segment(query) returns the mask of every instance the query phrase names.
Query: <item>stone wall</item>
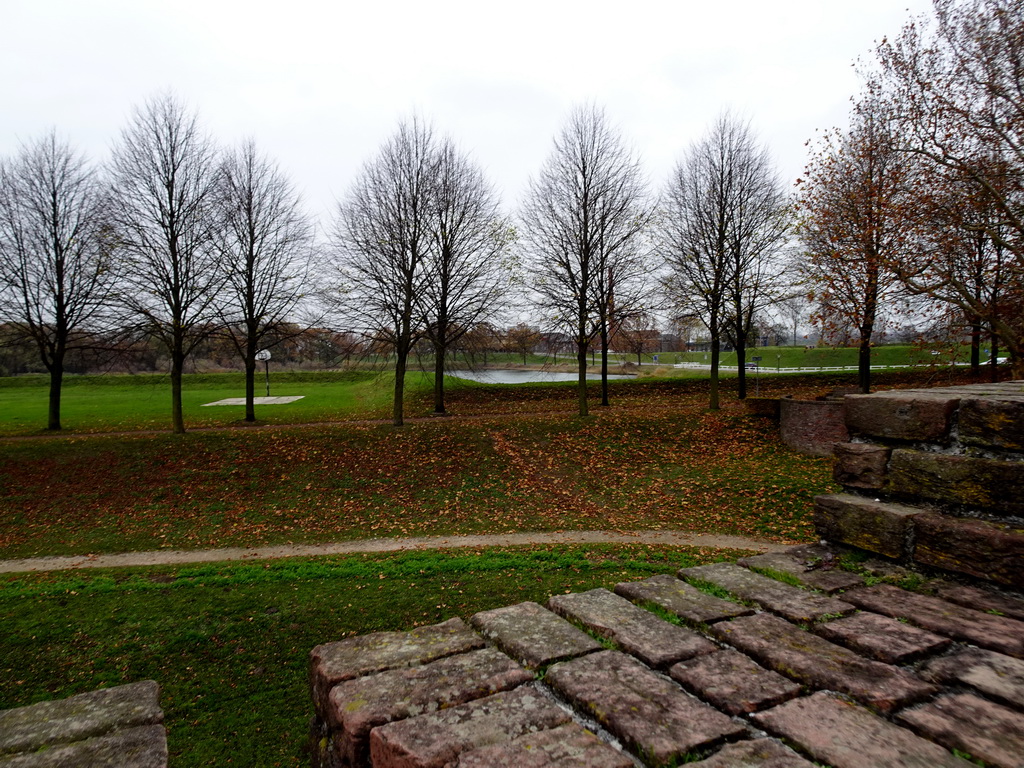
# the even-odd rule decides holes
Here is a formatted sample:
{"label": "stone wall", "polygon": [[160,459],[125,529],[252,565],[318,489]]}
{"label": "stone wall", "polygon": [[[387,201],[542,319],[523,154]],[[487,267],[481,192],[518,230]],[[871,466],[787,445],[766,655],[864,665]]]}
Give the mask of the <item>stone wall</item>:
{"label": "stone wall", "polygon": [[846,492],[817,498],[815,520],[819,535],[825,540],[859,547],[891,558],[981,578],[1024,590],[1024,381],[922,390],[903,390],[845,397],[845,423],[851,441],[835,445],[835,480]]}

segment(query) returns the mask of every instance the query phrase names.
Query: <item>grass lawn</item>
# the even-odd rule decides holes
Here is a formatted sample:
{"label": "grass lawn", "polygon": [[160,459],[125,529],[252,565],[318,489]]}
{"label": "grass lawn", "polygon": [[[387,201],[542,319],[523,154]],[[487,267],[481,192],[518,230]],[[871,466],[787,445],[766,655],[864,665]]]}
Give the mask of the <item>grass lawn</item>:
{"label": "grass lawn", "polygon": [[160,682],[172,766],[297,766],[310,764],[305,746],[312,709],[307,680],[308,653],[315,645],[373,631],[407,629],[526,600],[545,601],[551,594],[595,588],[743,554],[726,550],[688,550],[630,546],[496,549],[280,561],[261,563],[101,571],[0,578],[0,710],[146,678]]}

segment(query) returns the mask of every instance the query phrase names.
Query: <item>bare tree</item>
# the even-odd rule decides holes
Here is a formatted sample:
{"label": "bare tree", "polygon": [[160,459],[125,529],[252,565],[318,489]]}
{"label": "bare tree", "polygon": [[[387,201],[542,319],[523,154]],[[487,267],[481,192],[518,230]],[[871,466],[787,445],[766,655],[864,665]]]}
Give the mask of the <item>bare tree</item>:
{"label": "bare tree", "polygon": [[430,243],[422,294],[417,297],[425,333],[433,346],[435,367],[434,388],[434,413],[445,414],[444,371],[448,350],[466,333],[478,324],[492,319],[496,310],[507,302],[512,273],[508,259],[513,230],[500,211],[497,195],[468,157],[458,151],[451,139],[445,138],[431,156],[429,203],[426,212]]}
{"label": "bare tree", "polygon": [[93,333],[103,319],[117,275],[105,244],[105,196],[96,175],[84,158],[52,132],[23,147],[17,156],[0,164],[0,324],[5,325],[6,335],[31,342],[50,377],[47,429],[61,430],[61,393],[66,353],[92,344]]}
{"label": "bare tree", "polygon": [[396,354],[393,423],[401,427],[404,419],[404,386],[409,354],[424,331],[418,304],[422,300],[432,242],[430,221],[434,160],[436,144],[432,129],[417,119],[399,124],[398,130],[381,148],[376,158],[366,164],[339,207],[334,236],[342,285],[341,300],[354,325],[373,338],[387,343]]}
{"label": "bare tree", "polygon": [[588,348],[595,337],[603,334],[603,351],[606,356],[609,315],[614,284],[625,286],[629,277],[635,275],[639,242],[648,220],[645,202],[645,187],[639,163],[616,130],[610,127],[603,110],[591,105],[573,109],[538,177],[532,180],[520,216],[523,226],[523,243],[530,257],[532,284],[538,303],[550,323],[565,330],[573,340],[577,357],[579,415],[588,415],[586,373]]}
{"label": "bare tree", "polygon": [[220,224],[217,229],[217,246],[227,271],[227,284],[223,296],[222,313],[226,332],[245,362],[246,384],[245,421],[255,421],[254,401],[256,354],[271,338],[280,340],[282,333],[294,335],[303,329],[288,322],[307,291],[313,248],[313,226],[290,182],[274,163],[259,153],[253,141],[249,140],[227,156],[222,163],[217,201]]}
{"label": "bare tree", "polygon": [[140,318],[141,328],[167,349],[171,359],[172,427],[177,434],[185,431],[181,401],[182,374],[186,357],[216,326],[215,301],[226,276],[214,242],[217,157],[213,144],[200,130],[196,116],[171,94],[163,94],[136,108],[115,149],[111,164],[113,188],[113,219],[117,232],[117,243],[125,268],[127,286],[122,301]]}

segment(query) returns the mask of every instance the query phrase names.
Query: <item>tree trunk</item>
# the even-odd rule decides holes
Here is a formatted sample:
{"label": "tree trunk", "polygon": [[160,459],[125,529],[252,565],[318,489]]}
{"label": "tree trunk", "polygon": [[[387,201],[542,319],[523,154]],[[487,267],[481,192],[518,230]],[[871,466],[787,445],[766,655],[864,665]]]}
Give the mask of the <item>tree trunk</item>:
{"label": "tree trunk", "polygon": [[182,405],[182,379],[184,363],[184,355],[179,348],[171,352],[171,364],[172,416],[172,432],[176,434],[184,434],[186,430],[184,425]]}
{"label": "tree trunk", "polygon": [[717,332],[713,332],[711,343],[711,368],[710,377],[709,410],[720,410],[719,395],[719,382],[718,378],[720,354],[720,342]]}
{"label": "tree trunk", "polygon": [[858,385],[861,393],[866,394],[870,393],[871,389],[871,334],[870,331],[865,335],[862,331],[859,344],[858,359]]}
{"label": "tree trunk", "polygon": [[58,359],[54,359],[50,365],[49,401],[48,406],[48,430],[58,431],[62,429],[60,416],[61,408],[61,399],[63,371],[63,355]]}
{"label": "tree trunk", "polygon": [[587,369],[587,341],[582,337],[577,341],[578,385],[577,390],[578,396],[579,416],[584,417],[588,416],[587,390],[587,381],[586,377]]}
{"label": "tree trunk", "polygon": [[610,405],[608,387],[608,335],[607,322],[602,320],[600,333],[601,347],[601,407],[607,407]]}
{"label": "tree trunk", "polygon": [[408,350],[404,349],[399,349],[397,356],[395,370],[395,381],[393,405],[393,425],[397,427],[403,426],[404,422],[404,383],[407,365]]}
{"label": "tree trunk", "polygon": [[444,398],[444,374],[445,350],[442,345],[435,343],[434,346],[435,359],[434,374],[434,414],[446,414]]}
{"label": "tree trunk", "polygon": [[247,353],[245,363],[245,422],[255,422],[254,402],[255,382],[255,372],[257,365],[254,354]]}

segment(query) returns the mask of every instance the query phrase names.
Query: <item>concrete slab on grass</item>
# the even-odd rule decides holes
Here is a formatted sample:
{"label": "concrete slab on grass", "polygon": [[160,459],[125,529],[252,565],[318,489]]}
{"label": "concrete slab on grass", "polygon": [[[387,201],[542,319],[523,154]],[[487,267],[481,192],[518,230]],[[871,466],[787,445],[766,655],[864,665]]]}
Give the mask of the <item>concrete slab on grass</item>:
{"label": "concrete slab on grass", "polygon": [[[286,397],[254,397],[253,401],[254,405],[262,405],[285,404],[293,402],[303,398],[305,396],[288,396]],[[227,398],[214,402],[202,404],[203,407],[212,406],[232,406],[245,405],[245,397],[239,398]]]}

